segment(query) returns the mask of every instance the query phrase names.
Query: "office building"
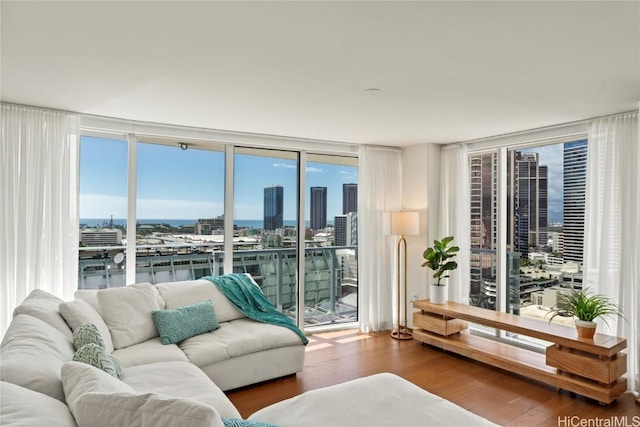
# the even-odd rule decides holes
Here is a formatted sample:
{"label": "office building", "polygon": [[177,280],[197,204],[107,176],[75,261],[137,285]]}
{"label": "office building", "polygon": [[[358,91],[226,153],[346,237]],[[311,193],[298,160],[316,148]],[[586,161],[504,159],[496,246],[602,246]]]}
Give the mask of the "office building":
{"label": "office building", "polygon": [[346,214],[350,212],[357,212],[357,184],[353,183],[349,183],[347,184],[343,184],[343,214]]}
{"label": "office building", "polygon": [[508,199],[509,209],[513,209],[509,218],[508,240],[515,251],[520,253],[522,258],[526,258],[530,249],[547,245],[548,199],[547,191],[548,179],[548,173],[547,166],[539,165],[539,153],[516,151],[509,151],[508,166]]}
{"label": "office building", "polygon": [[310,192],[310,228],[314,230],[318,230],[326,228],[327,224],[327,187],[311,187]]}
{"label": "office building", "polygon": [[263,228],[266,230],[275,230],[283,227],[283,186],[274,186],[272,187],[268,187],[264,189],[264,224]]}
{"label": "office building", "polygon": [[585,200],[587,159],[587,140],[582,140],[565,143],[563,151],[564,175],[563,229],[564,239],[564,248],[563,252],[565,262],[570,261],[582,264],[583,260],[584,230]]}

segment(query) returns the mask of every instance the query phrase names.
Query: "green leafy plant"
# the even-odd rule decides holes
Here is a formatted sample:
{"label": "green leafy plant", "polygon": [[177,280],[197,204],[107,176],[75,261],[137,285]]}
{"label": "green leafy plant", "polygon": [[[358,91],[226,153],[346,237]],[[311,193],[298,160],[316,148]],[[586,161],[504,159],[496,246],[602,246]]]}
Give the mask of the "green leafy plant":
{"label": "green leafy plant", "polygon": [[602,295],[589,293],[588,289],[582,290],[573,290],[558,291],[556,305],[549,310],[550,316],[549,323],[557,316],[574,316],[583,321],[593,321],[600,316],[606,324],[606,318],[618,316],[624,318],[623,314],[619,305],[614,303],[610,298]]}
{"label": "green leafy plant", "polygon": [[448,246],[454,239],[453,235],[444,238],[440,241],[434,239],[434,246],[426,249],[423,254],[423,258],[426,260],[422,265],[423,267],[427,267],[434,271],[433,278],[437,279],[436,286],[442,286],[445,284],[441,284],[441,280],[450,276],[446,272],[456,270],[458,263],[452,260],[456,255],[459,250],[459,246]]}

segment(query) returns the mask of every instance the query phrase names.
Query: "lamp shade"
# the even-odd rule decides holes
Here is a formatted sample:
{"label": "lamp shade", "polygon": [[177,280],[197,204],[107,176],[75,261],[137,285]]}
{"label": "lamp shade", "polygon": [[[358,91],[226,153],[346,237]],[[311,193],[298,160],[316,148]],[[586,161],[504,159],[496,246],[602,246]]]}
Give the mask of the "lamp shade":
{"label": "lamp shade", "polygon": [[397,212],[391,212],[390,223],[390,234],[395,235],[419,235],[419,216],[418,212],[413,212],[399,211]]}

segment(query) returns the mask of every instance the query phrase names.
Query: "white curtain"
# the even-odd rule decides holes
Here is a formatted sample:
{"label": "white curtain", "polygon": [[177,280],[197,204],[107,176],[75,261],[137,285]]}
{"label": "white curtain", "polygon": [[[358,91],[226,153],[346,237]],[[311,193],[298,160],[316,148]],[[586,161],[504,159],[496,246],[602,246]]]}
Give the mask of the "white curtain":
{"label": "white curtain", "polygon": [[448,146],[442,148],[441,161],[441,176],[438,219],[438,239],[448,236],[454,236],[453,244],[460,247],[456,260],[459,267],[451,273],[448,282],[448,300],[469,304],[470,285],[470,191],[468,157],[468,151],[465,145],[457,144]]}
{"label": "white curtain", "polygon": [[393,236],[385,235],[383,230],[384,212],[401,209],[401,151],[393,149],[367,146],[363,146],[360,150],[359,157],[358,208],[359,291],[359,324],[362,332],[388,330],[392,329],[394,282],[394,245]]}
{"label": "white curtain", "polygon": [[65,299],[71,299],[77,284],[78,260],[77,167],[79,127],[77,117],[69,114],[6,104],[2,104],[0,162],[0,335],[4,333],[11,319],[13,310],[33,289],[43,289]]}
{"label": "white curtain", "polygon": [[609,319],[607,324],[600,322],[603,333],[624,337],[628,340],[628,368],[627,377],[629,390],[640,391],[640,355],[638,351],[640,328],[640,195],[640,175],[638,171],[640,163],[638,112],[597,119],[590,124],[588,138],[588,157],[585,211],[584,268],[584,283],[591,291],[611,297],[622,306],[626,320]]}

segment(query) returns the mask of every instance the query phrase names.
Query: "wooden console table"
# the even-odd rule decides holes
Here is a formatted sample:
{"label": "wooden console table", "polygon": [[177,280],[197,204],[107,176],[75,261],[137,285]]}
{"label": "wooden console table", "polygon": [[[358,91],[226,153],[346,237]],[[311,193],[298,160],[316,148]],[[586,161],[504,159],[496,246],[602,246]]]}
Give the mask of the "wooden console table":
{"label": "wooden console table", "polygon": [[[592,339],[578,338],[575,328],[539,320],[452,302],[441,305],[432,304],[429,300],[419,300],[413,302],[413,307],[421,311],[413,313],[414,339],[529,378],[550,384],[556,387],[595,399],[602,404],[609,404],[627,390],[627,381],[625,377],[627,357],[622,351],[627,345],[626,339],[598,334]],[[467,321],[547,341],[552,343],[543,354],[489,338],[469,333]]]}

